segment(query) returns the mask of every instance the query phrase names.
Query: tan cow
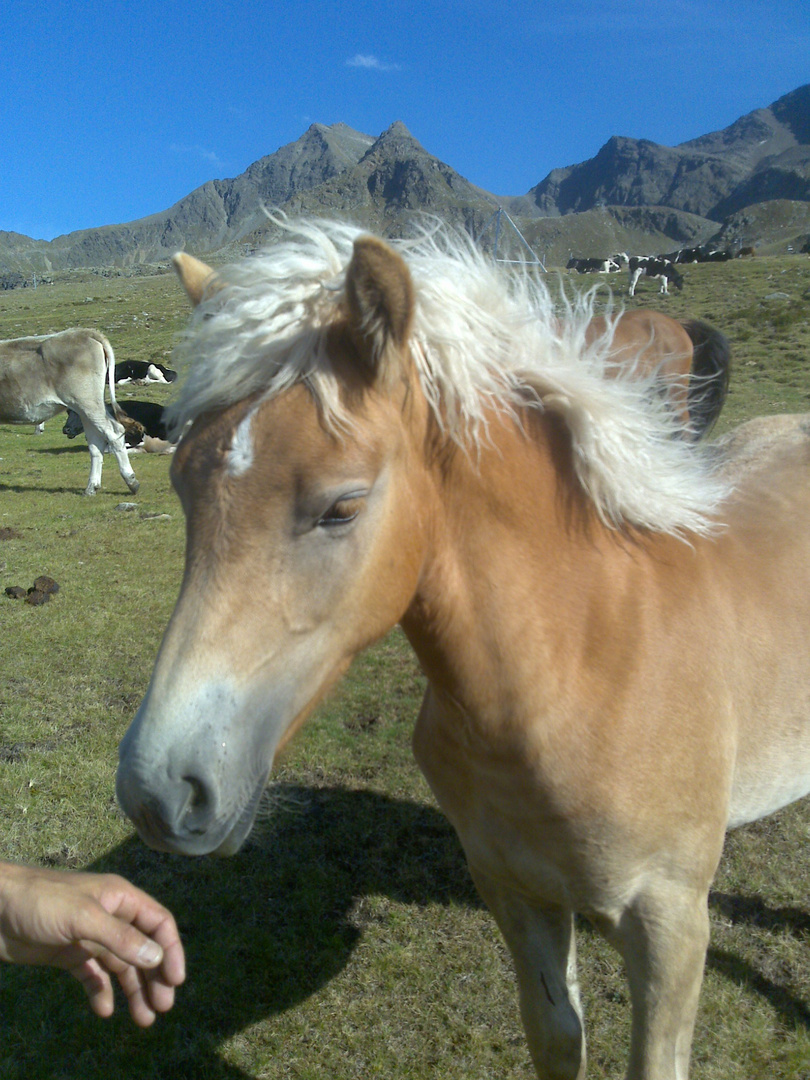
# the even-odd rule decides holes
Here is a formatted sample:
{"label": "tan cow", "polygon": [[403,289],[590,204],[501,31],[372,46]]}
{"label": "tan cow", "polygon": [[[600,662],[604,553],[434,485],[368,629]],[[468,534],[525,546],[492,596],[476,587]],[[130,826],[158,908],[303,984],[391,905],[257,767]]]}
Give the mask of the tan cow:
{"label": "tan cow", "polygon": [[[56,334],[0,341],[0,423],[37,425],[66,409],[72,409],[80,416],[87,439],[91,462],[90,475],[85,494],[92,495],[100,488],[104,447],[108,444],[115,455],[121,475],[132,493],[138,490],[139,484],[130,465],[124,441],[124,428],[119,421],[119,411],[114,392],[114,354],[108,339],[97,330],[73,328]],[[105,380],[109,386],[114,416],[110,418],[105,407]]]}

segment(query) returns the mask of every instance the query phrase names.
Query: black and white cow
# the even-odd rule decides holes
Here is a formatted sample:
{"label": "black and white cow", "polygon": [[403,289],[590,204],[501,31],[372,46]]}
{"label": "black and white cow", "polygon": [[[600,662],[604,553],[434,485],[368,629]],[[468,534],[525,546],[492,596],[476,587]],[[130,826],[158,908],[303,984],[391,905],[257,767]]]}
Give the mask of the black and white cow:
{"label": "black and white cow", "polygon": [[[104,448],[108,443],[116,458],[121,475],[132,493],[137,491],[139,485],[128,459],[123,426],[119,421],[114,389],[115,356],[107,338],[97,330],[75,328],[49,335],[0,341],[0,423],[39,425],[64,409],[72,409],[80,416],[86,434],[90,456],[90,476],[84,493],[91,496],[100,488]],[[105,382],[109,385],[112,415],[105,408]]]}
{"label": "black and white cow", "polygon": [[[141,445],[145,436],[167,440],[168,438],[166,425],[164,421],[164,406],[153,402],[134,400],[130,400],[119,406],[119,419],[123,422],[125,429],[125,440],[128,446],[133,448]],[[71,440],[84,431],[80,416],[72,410],[68,410],[68,415],[61,431]]]}
{"label": "black and white cow", "polygon": [[115,380],[117,384],[126,384],[132,382],[142,382],[147,383],[151,382],[170,383],[175,381],[177,377],[177,372],[160,364],[141,361],[125,361],[115,365]]}
{"label": "black and white cow", "polygon": [[628,263],[629,267],[630,281],[628,292],[630,296],[634,296],[636,286],[640,277],[645,276],[660,280],[661,284],[659,292],[663,294],[667,294],[670,281],[679,291],[683,286],[683,277],[675,268],[674,264],[670,261],[654,257],[631,257]]}
{"label": "black and white cow", "polygon": [[723,249],[707,249],[703,247],[682,248],[676,252],[658,256],[662,259],[667,259],[675,263],[685,264],[711,262],[722,262],[730,260],[733,256],[730,251]]}
{"label": "black and white cow", "polygon": [[621,267],[619,262],[615,258],[601,259],[596,258],[578,259],[572,257],[567,264],[566,269],[574,269],[578,273],[582,274],[589,273],[608,273],[620,271]]}

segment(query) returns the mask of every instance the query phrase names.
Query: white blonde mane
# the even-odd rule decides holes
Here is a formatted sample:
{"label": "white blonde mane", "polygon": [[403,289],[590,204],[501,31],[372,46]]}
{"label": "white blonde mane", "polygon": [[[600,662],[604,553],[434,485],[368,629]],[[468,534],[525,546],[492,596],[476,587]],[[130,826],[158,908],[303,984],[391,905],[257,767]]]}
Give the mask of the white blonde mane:
{"label": "white blonde mane", "polygon": [[[710,471],[706,453],[677,436],[679,421],[656,389],[655,376],[641,377],[627,364],[617,373],[609,358],[615,320],[608,316],[605,336],[586,347],[585,330],[593,315],[594,293],[554,299],[544,281],[529,269],[507,275],[480,252],[469,239],[438,228],[415,240],[395,242],[412,271],[416,300],[412,350],[424,393],[448,436],[466,447],[481,447],[487,440],[486,415],[493,405],[518,414],[526,406],[553,411],[564,417],[571,433],[578,476],[604,521],[613,525],[627,523],[677,535],[712,530],[712,515],[728,491]],[[285,226],[291,237],[217,273],[219,289],[198,307],[178,346],[178,364],[188,366],[188,375],[170,414],[175,431],[192,418],[257,393],[270,398],[302,380],[310,386],[327,422],[337,429],[351,429],[326,349],[326,332],[344,301],[345,273],[359,229],[330,221]]]}

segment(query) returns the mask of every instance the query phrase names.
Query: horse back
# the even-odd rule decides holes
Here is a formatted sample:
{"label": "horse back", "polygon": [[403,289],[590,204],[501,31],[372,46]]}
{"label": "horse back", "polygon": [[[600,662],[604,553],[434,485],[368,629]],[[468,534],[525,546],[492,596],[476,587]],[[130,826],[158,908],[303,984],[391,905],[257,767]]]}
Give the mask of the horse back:
{"label": "horse back", "polygon": [[725,509],[726,533],[717,541],[715,562],[730,604],[726,659],[729,696],[734,702],[737,747],[729,816],[731,827],[755,820],[810,792],[810,481],[810,422],[806,416],[778,416],[753,419],[716,442],[712,448],[724,474],[736,487]]}

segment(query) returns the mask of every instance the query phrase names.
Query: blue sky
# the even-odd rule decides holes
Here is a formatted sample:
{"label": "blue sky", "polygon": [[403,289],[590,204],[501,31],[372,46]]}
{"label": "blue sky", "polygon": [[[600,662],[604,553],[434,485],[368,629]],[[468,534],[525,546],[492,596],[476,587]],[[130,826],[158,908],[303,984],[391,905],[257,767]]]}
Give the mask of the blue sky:
{"label": "blue sky", "polygon": [[615,133],[672,145],[723,127],[810,80],[810,18],[803,0],[539,0],[498,5],[480,0],[387,1],[187,0],[13,0],[4,7],[0,56],[4,78],[4,102],[0,120],[0,228],[44,239],[81,228],[129,221],[167,208],[207,180],[236,176],[255,160],[298,138],[312,122],[345,124],[374,137],[400,119],[424,147],[474,183],[501,196],[523,194],[552,169],[588,159]]}

